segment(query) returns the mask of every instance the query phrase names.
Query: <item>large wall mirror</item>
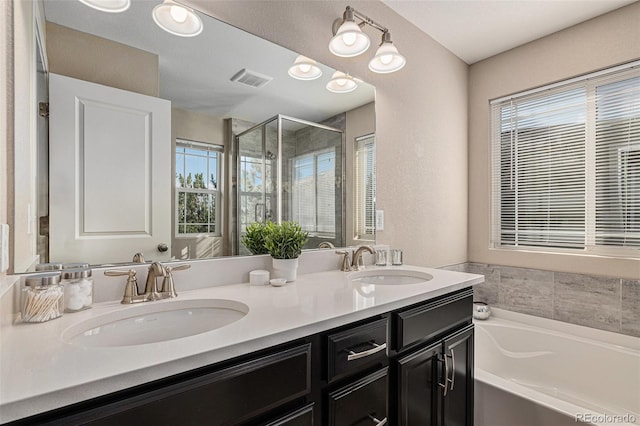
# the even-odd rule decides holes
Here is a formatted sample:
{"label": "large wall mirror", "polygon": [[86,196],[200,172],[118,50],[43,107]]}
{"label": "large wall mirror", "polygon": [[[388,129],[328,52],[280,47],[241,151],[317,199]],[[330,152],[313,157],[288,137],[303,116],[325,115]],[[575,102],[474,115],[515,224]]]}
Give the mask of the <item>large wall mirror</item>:
{"label": "large wall mirror", "polygon": [[323,76],[309,81],[294,79],[287,73],[298,54],[198,12],[203,22],[203,32],[194,37],[179,37],[166,32],[153,22],[152,11],[159,1],[133,0],[130,8],[123,13],[104,13],[75,0],[43,0],[40,5],[39,41],[43,59],[38,61],[41,98],[49,101],[49,119],[42,119],[37,152],[37,253],[41,262],[88,262],[92,264],[129,263],[138,252],[147,260],[178,260],[249,254],[239,241],[244,229],[250,222],[296,220],[311,234],[307,249],[316,248],[324,240],[338,247],[375,239],[373,222],[375,195],[375,87],[356,79],[357,89],[348,93],[333,93],[325,87],[336,70],[318,63]]}

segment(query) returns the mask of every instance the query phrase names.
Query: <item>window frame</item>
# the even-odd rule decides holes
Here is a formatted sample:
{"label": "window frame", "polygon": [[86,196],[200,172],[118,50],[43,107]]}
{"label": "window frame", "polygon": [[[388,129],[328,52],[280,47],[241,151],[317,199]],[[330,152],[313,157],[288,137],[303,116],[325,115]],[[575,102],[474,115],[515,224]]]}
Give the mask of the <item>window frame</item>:
{"label": "window frame", "polygon": [[[174,204],[173,208],[174,214],[174,237],[177,239],[186,239],[202,237],[222,237],[221,227],[222,229],[221,216],[223,199],[222,192],[222,185],[224,150],[224,145],[197,141],[180,138],[176,138],[175,147],[173,151],[173,159],[176,172],[174,179],[177,179],[178,170],[177,157],[179,153],[185,157],[185,162],[187,156],[198,156],[184,152],[180,153],[176,151],[180,148],[196,149],[208,153],[207,158],[211,152],[216,153],[216,189],[196,188],[181,188],[174,180]],[[184,233],[180,232],[180,223],[179,198],[181,193],[185,193],[185,205],[186,203],[186,194],[197,194],[213,196],[215,205],[214,212],[215,218],[215,222],[201,223],[210,227],[213,226],[214,232],[204,232]],[[209,172],[209,165],[207,161],[207,172]],[[185,222],[186,226],[191,223]]]}
{"label": "window frame", "polygon": [[[604,171],[597,172],[596,163],[597,159],[596,118],[596,89],[601,86],[640,77],[640,60],[615,67],[493,100],[490,100],[490,128],[489,132],[490,154],[490,200],[491,216],[489,249],[494,249],[510,251],[597,255],[624,258],[640,258],[640,246],[600,245],[596,244],[596,238],[603,235],[600,231],[596,232],[596,208],[597,190],[596,179],[605,179]],[[584,140],[585,156],[585,176],[584,180],[585,190],[584,215],[585,220],[584,231],[584,246],[575,248],[531,245],[524,243],[504,244],[502,237],[501,211],[504,207],[501,197],[501,181],[502,177],[501,162],[501,150],[503,146],[501,126],[501,112],[507,101],[526,99],[537,94],[550,96],[582,86],[585,91],[585,136]],[[640,150],[640,142],[630,139],[626,144],[617,148],[618,164],[620,164],[621,151],[633,151]],[[631,231],[632,238],[640,238],[640,232]]]}

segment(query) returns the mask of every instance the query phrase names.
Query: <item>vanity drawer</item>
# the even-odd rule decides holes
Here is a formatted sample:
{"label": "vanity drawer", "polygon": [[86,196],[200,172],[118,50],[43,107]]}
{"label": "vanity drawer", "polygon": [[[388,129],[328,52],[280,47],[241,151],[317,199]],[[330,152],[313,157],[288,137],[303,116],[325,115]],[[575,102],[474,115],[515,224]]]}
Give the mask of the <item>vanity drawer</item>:
{"label": "vanity drawer", "polygon": [[359,380],[355,381],[328,394],[328,401],[327,426],[360,425],[382,425],[387,424],[388,369],[384,368],[369,375]]}
{"label": "vanity drawer", "polygon": [[385,365],[387,358],[387,319],[383,318],[372,322],[332,334],[327,337],[328,359],[327,381],[331,382],[341,377],[358,372],[375,364]]}
{"label": "vanity drawer", "polygon": [[466,289],[454,295],[445,297],[404,311],[393,313],[394,349],[399,351],[408,346],[420,341],[427,341],[442,335],[449,331],[472,322],[473,293],[471,289]]}

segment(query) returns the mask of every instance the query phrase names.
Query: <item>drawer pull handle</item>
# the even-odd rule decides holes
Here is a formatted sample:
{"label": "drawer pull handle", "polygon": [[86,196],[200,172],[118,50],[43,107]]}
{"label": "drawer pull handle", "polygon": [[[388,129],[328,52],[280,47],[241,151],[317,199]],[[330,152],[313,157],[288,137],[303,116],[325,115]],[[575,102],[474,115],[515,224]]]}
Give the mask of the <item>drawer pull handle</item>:
{"label": "drawer pull handle", "polygon": [[370,356],[386,349],[387,346],[386,343],[379,345],[373,342],[370,343],[374,346],[372,349],[357,353],[350,350],[348,352],[347,361],[351,361]]}
{"label": "drawer pull handle", "polygon": [[387,424],[387,419],[386,417],[381,420],[379,420],[375,417],[374,416],[369,414],[368,416],[374,423],[375,421],[375,426],[383,426]]}

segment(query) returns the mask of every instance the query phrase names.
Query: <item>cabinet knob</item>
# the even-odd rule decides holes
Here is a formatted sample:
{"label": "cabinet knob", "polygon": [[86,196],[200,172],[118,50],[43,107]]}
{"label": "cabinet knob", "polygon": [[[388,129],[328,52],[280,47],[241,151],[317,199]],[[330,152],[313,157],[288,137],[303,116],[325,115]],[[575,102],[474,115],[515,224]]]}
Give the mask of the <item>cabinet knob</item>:
{"label": "cabinet knob", "polygon": [[166,252],[168,249],[168,245],[165,243],[160,243],[159,245],[158,243],[157,250],[160,252]]}

